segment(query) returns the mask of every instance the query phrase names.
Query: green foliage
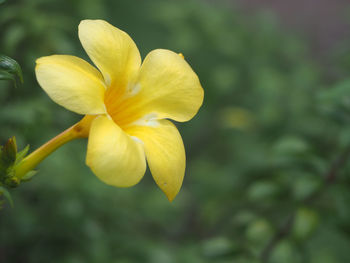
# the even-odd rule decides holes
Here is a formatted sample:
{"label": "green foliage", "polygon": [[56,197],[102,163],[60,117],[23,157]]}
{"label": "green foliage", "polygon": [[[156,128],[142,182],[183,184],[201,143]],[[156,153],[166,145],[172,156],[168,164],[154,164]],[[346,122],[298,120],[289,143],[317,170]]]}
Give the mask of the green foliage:
{"label": "green foliage", "polygon": [[13,82],[16,87],[16,78],[17,76],[22,84],[23,82],[23,77],[22,73],[21,68],[17,62],[11,58],[4,55],[0,55],[0,80],[9,80],[13,81]]}
{"label": "green foliage", "polygon": [[[19,145],[30,143],[35,148],[77,121],[79,117],[54,104],[39,87],[35,80],[34,72],[35,60],[41,56],[55,54],[70,54],[88,59],[78,41],[77,28],[80,20],[86,18],[102,18],[129,33],[140,48],[143,57],[154,48],[166,48],[182,53],[198,75],[205,90],[205,102],[198,115],[191,121],[179,125],[187,151],[187,169],[183,188],[173,203],[169,204],[148,173],[139,185],[129,189],[118,189],[105,185],[96,178],[84,164],[86,141],[72,143],[60,149],[42,164],[39,174],[29,183],[13,192],[15,207],[2,209],[0,217],[0,262],[103,262],[218,262],[257,263],[268,254],[268,262],[350,262],[348,250],[350,243],[350,166],[348,162],[350,142],[349,95],[350,50],[343,49],[340,62],[331,64],[333,74],[314,59],[306,41],[279,28],[278,24],[270,15],[246,16],[232,6],[222,7],[196,0],[190,1],[153,0],[147,1],[107,0],[75,1],[12,0],[0,8],[0,50],[17,60],[22,66],[26,83],[23,89],[11,89],[9,83],[0,81],[0,140],[4,143],[9,136],[16,135]],[[275,243],[270,241],[280,236]]]}

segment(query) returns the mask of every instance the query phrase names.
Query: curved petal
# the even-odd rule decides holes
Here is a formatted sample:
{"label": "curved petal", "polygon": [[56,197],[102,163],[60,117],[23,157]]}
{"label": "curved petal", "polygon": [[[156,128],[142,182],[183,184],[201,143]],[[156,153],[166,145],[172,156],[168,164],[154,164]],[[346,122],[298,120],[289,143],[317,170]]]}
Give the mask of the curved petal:
{"label": "curved petal", "polygon": [[183,180],[186,162],[185,151],[181,136],[174,124],[167,120],[160,120],[158,121],[152,121],[149,125],[139,126],[131,126],[126,129],[127,133],[138,138],[143,141],[148,164],[153,177],[157,184],[166,195],[171,202],[180,190]]}
{"label": "curved petal", "polygon": [[112,120],[105,116],[100,116],[95,119],[92,124],[88,141],[88,147],[86,161],[87,164],[99,179],[107,184],[120,187],[127,187],[132,186],[138,183],[144,175],[146,168],[146,162],[142,143],[133,139],[119,128]]}
{"label": "curved petal", "polygon": [[82,45],[90,58],[103,74],[106,84],[119,89],[125,89],[129,82],[133,80],[138,72],[141,62],[141,57],[136,45],[129,35],[123,31],[102,20],[83,20],[79,26],[79,37]]}
{"label": "curved petal", "polygon": [[106,112],[104,104],[104,98],[105,88],[102,77],[99,71],[85,61],[77,57],[65,55],[54,55],[40,58],[36,61],[37,65],[35,69],[37,79],[40,85],[53,101],[62,106],[70,110],[79,114],[101,114]]}
{"label": "curved petal", "polygon": [[[136,112],[139,117],[151,114],[156,115],[158,119],[169,118],[181,122],[190,120],[196,114],[203,102],[204,93],[198,78],[187,62],[178,54],[168,50],[157,49],[151,52],[147,55],[141,67],[140,74],[136,86],[132,92],[138,91],[137,94],[125,102],[130,106],[125,114],[131,115],[130,112],[136,116]],[[123,104],[119,108],[125,108]]]}

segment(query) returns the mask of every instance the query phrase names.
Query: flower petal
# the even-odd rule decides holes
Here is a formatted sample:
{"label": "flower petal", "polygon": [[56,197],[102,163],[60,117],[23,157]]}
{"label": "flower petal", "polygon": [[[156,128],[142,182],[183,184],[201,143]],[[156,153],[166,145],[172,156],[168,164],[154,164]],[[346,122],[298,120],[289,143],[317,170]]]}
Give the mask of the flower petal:
{"label": "flower petal", "polygon": [[126,129],[127,133],[138,138],[143,141],[148,164],[153,177],[157,184],[166,195],[171,202],[180,190],[183,180],[186,162],[185,151],[181,136],[174,124],[167,120],[154,120],[146,126],[131,126]]}
{"label": "flower petal", "polygon": [[54,55],[40,58],[36,61],[37,65],[35,69],[37,79],[40,85],[53,101],[62,106],[70,110],[79,114],[101,114],[106,112],[104,104],[104,97],[105,89],[102,76],[98,70],[85,61],[77,57],[65,55]]}
{"label": "flower petal", "polygon": [[[151,52],[147,55],[141,67],[140,74],[136,86],[131,92],[139,91],[136,95],[128,100],[125,104],[130,105],[126,113],[130,116],[131,111],[133,115],[144,116],[150,114],[156,115],[158,119],[167,118],[173,119],[180,122],[190,120],[196,114],[203,102],[204,93],[198,78],[187,62],[178,54],[168,50],[157,49]],[[123,108],[122,104],[120,107]]]}
{"label": "flower petal", "polygon": [[129,82],[133,80],[138,72],[141,63],[141,59],[139,51],[136,45],[129,35],[123,31],[102,20],[83,20],[79,26],[79,38],[85,50],[90,58],[103,74],[105,81],[107,85],[119,88],[125,88]]}
{"label": "flower petal", "polygon": [[144,152],[141,142],[138,142],[124,132],[111,120],[105,116],[100,116],[95,119],[92,124],[88,141],[88,146],[86,162],[87,164],[99,179],[110,185],[121,187],[127,187],[132,186],[138,183],[144,175],[146,168],[146,164]]}

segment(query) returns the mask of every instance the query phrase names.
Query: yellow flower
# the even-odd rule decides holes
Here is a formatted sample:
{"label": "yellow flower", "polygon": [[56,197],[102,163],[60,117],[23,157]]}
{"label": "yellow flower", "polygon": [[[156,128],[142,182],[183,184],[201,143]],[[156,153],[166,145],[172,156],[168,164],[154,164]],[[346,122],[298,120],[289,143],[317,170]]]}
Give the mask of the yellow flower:
{"label": "yellow flower", "polygon": [[162,49],[153,50],[147,55],[142,64],[140,54],[135,44],[128,34],[101,20],[83,20],[79,26],[79,38],[86,52],[98,69],[78,57],[66,55],[53,55],[37,59],[36,73],[37,79],[40,85],[53,101],[69,110],[83,115],[96,116],[92,121],[88,139],[88,145],[86,163],[96,175],[104,182],[111,185],[121,187],[128,187],[137,184],[144,175],[146,168],[146,158],[154,180],[167,196],[169,200],[173,200],[182,185],[185,169],[185,151],[181,137],[176,127],[168,119],[182,122],[190,120],[198,111],[203,101],[204,93],[197,76],[182,56],[171,51]]}

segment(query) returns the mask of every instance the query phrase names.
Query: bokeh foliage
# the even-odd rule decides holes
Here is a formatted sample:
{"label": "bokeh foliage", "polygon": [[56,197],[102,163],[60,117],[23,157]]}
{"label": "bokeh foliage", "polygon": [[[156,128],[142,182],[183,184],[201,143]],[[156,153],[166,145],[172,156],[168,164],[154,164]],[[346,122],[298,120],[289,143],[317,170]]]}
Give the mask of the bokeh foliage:
{"label": "bokeh foliage", "polygon": [[282,30],[271,15],[245,16],[233,7],[220,7],[197,0],[189,1],[152,0],[148,1],[108,0],[13,0],[0,7],[0,51],[20,62],[23,69],[25,84],[17,89],[11,88],[11,83],[0,82],[0,141],[4,142],[11,136],[15,135],[20,146],[30,143],[32,150],[77,121],[79,117],[55,105],[39,87],[34,76],[35,58],[52,54],[72,54],[88,59],[78,41],[77,28],[80,20],[87,18],[101,18],[128,32],[138,45],[143,57],[152,49],[165,48],[183,53],[199,76],[205,91],[205,102],[199,113],[191,122],[178,125],[182,133],[187,151],[188,165],[184,185],[178,197],[170,205],[147,172],[141,183],[131,189],[118,189],[105,185],[96,178],[84,164],[86,141],[73,142],[58,150],[40,166],[40,171],[31,182],[11,192],[14,200],[14,208],[7,207],[0,212],[0,262],[65,262],[69,263],[92,262],[175,262],[225,262],[248,263],[260,262],[285,263],[311,262],[316,263],[337,263],[350,262],[350,180],[349,171],[350,127],[349,123],[350,103],[350,51],[346,48],[337,51],[330,69],[314,57],[305,40]]}

